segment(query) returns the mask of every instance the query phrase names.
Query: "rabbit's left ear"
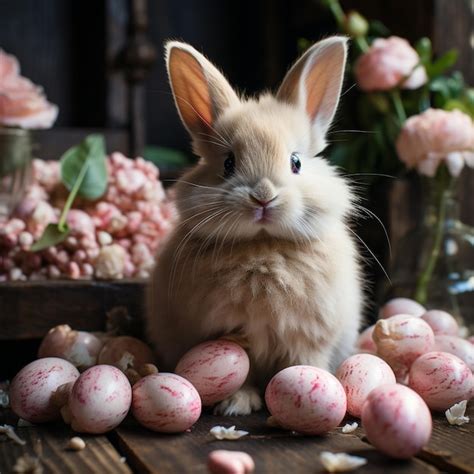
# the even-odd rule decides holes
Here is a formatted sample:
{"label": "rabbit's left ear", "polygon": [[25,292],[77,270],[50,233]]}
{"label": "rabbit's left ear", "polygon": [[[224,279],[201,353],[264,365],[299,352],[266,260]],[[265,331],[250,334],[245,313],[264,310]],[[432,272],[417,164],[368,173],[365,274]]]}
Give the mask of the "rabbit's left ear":
{"label": "rabbit's left ear", "polygon": [[293,104],[304,109],[312,122],[315,133],[325,135],[334,117],[339,100],[344,74],[347,51],[347,38],[334,36],[317,43],[307,50],[298,61],[294,64],[285,77],[277,93],[277,99]]}

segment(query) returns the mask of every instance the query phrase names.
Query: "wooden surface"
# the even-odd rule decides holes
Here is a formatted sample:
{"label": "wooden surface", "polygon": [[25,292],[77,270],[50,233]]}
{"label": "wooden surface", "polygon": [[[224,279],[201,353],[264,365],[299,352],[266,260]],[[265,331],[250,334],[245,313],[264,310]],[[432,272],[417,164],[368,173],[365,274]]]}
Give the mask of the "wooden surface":
{"label": "wooden surface", "polygon": [[[325,436],[317,437],[307,437],[265,426],[266,414],[262,412],[247,417],[218,417],[205,413],[189,433],[174,435],[154,433],[139,426],[133,419],[129,418],[115,431],[106,435],[96,436],[79,435],[88,443],[84,451],[74,452],[65,450],[66,443],[73,434],[68,427],[58,424],[18,428],[17,433],[28,442],[25,448],[6,440],[0,434],[0,473],[9,473],[20,454],[28,453],[41,458],[45,473],[91,473],[95,474],[132,472],[155,474],[167,474],[206,473],[207,454],[216,449],[243,450],[252,456],[256,465],[256,473],[266,474],[293,473],[325,473],[318,456],[322,451],[343,452],[368,458],[368,464],[353,472],[360,474],[405,474],[474,473],[474,423],[458,427],[449,425],[443,415],[435,415],[433,436],[429,444],[416,458],[404,461],[391,459],[378,452],[367,443],[362,427],[352,434],[343,434],[339,428]],[[249,435],[236,441],[218,441],[209,434],[210,428],[217,425],[232,426],[248,431]],[[14,424],[13,419],[5,419],[0,409],[0,424],[7,421]],[[474,403],[467,412],[474,420]]]}
{"label": "wooden surface", "polygon": [[0,284],[0,340],[17,340],[39,338],[43,337],[49,329],[59,324],[68,324],[75,329],[90,331],[104,330],[106,319],[106,313],[117,307],[125,307],[132,318],[144,313],[144,295],[146,284],[140,280],[126,280],[110,282],[104,281],[56,281],[52,280],[45,282],[12,282]]}

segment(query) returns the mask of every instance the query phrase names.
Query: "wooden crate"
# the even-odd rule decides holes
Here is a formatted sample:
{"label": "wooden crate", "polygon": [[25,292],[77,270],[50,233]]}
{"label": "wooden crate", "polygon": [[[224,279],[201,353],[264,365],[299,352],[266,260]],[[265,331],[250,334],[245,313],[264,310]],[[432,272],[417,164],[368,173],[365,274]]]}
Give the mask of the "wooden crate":
{"label": "wooden crate", "polygon": [[105,329],[107,314],[118,308],[122,308],[127,311],[131,319],[140,322],[145,310],[145,300],[146,282],[142,280],[92,281],[69,281],[65,280],[57,281],[52,280],[33,282],[11,282],[0,285],[0,341],[23,340],[39,338],[43,337],[48,330],[58,324],[68,324],[75,329],[90,331],[100,331]]}

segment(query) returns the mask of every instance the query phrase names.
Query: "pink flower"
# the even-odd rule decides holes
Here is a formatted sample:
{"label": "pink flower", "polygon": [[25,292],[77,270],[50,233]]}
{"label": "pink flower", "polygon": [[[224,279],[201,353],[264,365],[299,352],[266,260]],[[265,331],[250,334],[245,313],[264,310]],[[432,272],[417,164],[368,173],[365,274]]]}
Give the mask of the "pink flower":
{"label": "pink flower", "polygon": [[403,79],[407,78],[401,85],[402,88],[409,89],[414,89],[418,88],[427,82],[427,77],[425,69],[422,65],[416,67],[419,63],[420,59],[417,53],[404,38],[393,36],[387,39],[379,38],[375,40],[369,50],[359,58],[355,66],[355,75],[359,86],[362,90],[369,91],[379,91],[388,90],[393,88],[400,84]]}
{"label": "pink flower", "polygon": [[27,129],[35,129],[50,128],[56,119],[58,114],[58,110],[57,106],[52,104],[47,101],[41,88],[35,85],[29,80],[21,76],[17,59],[13,56],[7,54],[0,48],[0,125],[12,126],[16,126]]}
{"label": "pink flower", "polygon": [[439,109],[429,109],[422,113],[411,117],[406,121],[396,142],[396,146],[399,157],[409,168],[416,168],[419,173],[432,177],[436,174],[438,166],[444,161],[452,176],[458,176],[465,164],[474,168],[474,123],[470,117],[459,110],[447,111]]}

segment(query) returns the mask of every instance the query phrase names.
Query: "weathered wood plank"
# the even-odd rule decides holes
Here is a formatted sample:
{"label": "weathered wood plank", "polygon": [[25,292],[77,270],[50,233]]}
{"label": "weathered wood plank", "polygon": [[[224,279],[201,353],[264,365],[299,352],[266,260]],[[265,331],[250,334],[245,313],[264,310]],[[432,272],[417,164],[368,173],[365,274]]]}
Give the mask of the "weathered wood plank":
{"label": "weathered wood plank", "polygon": [[435,415],[433,421],[433,433],[429,445],[420,453],[419,457],[440,468],[449,472],[462,473],[474,473],[474,403],[471,402],[467,410],[467,415],[472,419],[470,423],[460,426],[449,425],[444,414]]}
{"label": "weathered wood plank", "polygon": [[124,280],[111,282],[103,281],[65,281],[29,282],[11,282],[0,285],[0,340],[15,340],[41,338],[53,326],[66,323],[77,329],[89,331],[103,330],[106,322],[106,313],[117,307],[125,307],[132,318],[137,318],[144,313],[144,297],[146,282],[139,280]]}
{"label": "weathered wood plank", "polygon": [[[115,431],[119,448],[125,454],[130,465],[139,472],[154,474],[173,473],[205,473],[208,452],[217,449],[244,450],[254,458],[257,473],[309,473],[324,472],[318,456],[321,451],[345,452],[366,457],[369,461],[367,465],[358,469],[357,473],[364,474],[417,473],[439,473],[437,469],[418,459],[403,461],[389,459],[364,442],[357,436],[350,434],[343,434],[338,430],[322,437],[306,437],[267,427],[265,423],[266,416],[261,413],[245,417],[220,417],[207,414],[203,415],[190,433],[175,435],[163,435],[146,430],[130,420]],[[209,435],[210,428],[216,425],[230,426],[235,424],[240,429],[248,430],[251,435],[236,441],[217,441]]]}
{"label": "weathered wood plank", "polygon": [[13,473],[13,468],[19,457],[27,454],[39,458],[45,474],[126,474],[132,472],[128,465],[122,460],[119,454],[105,436],[96,436],[80,435],[86,443],[86,448],[81,451],[71,451],[66,449],[66,444],[70,438],[77,435],[64,425],[43,425],[32,427],[24,427],[16,429],[17,434],[27,442],[25,446],[21,446],[9,440],[0,439],[0,473]]}

